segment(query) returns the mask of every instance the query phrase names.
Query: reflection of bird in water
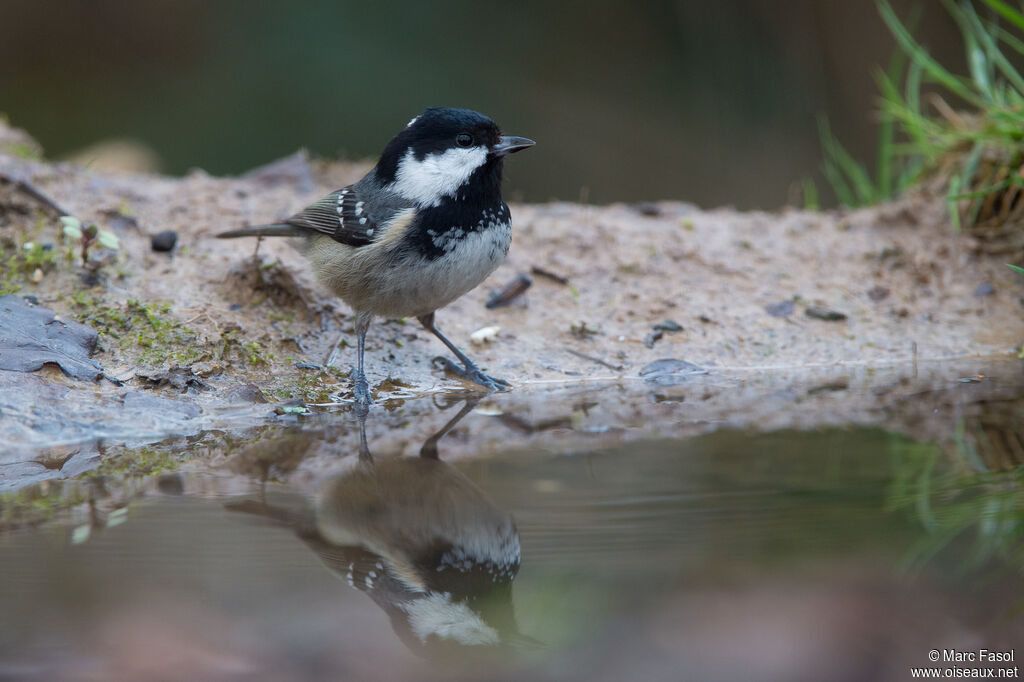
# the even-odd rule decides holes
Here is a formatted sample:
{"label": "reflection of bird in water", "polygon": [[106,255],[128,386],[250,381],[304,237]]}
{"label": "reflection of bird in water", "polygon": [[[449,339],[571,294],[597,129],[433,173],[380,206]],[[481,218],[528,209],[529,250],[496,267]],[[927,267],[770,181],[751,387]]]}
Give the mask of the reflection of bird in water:
{"label": "reflection of bird in water", "polygon": [[496,652],[530,642],[517,631],[510,590],[520,564],[520,539],[510,516],[499,508],[461,472],[437,458],[436,442],[473,408],[474,402],[467,402],[455,417],[423,445],[420,457],[402,457],[374,460],[366,445],[363,418],[360,414],[361,453],[357,467],[325,479],[311,509],[298,513],[253,501],[231,504],[228,508],[286,521],[329,569],[369,596],[389,615],[393,629],[411,649],[429,658],[442,657],[454,647],[462,657],[467,646],[481,652]]}

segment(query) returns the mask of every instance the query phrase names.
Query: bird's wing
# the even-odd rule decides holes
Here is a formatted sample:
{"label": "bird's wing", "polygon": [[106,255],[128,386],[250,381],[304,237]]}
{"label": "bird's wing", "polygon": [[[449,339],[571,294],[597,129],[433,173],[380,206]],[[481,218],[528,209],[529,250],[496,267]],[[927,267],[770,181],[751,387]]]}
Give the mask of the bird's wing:
{"label": "bird's wing", "polygon": [[333,192],[304,209],[287,220],[287,224],[320,232],[329,236],[340,243],[355,247],[365,246],[380,238],[389,222],[402,207],[395,206],[375,207],[360,190],[358,185],[351,185]]}

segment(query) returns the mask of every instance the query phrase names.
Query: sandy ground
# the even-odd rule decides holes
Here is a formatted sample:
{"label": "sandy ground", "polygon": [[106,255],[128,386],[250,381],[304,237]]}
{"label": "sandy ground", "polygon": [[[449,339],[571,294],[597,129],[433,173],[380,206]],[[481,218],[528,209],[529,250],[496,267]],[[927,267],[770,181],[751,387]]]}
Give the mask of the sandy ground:
{"label": "sandy ground", "polygon": [[[856,211],[745,213],[724,209],[705,211],[679,202],[598,207],[563,203],[512,206],[514,240],[507,261],[484,284],[438,314],[438,325],[486,370],[513,383],[513,394],[488,399],[534,413],[573,403],[572,395],[615,386],[636,398],[609,407],[602,426],[629,429],[644,423],[643,435],[685,436],[700,419],[659,421],[657,405],[682,400],[679,385],[704,386],[707,417],[741,427],[775,428],[858,420],[879,407],[878,385],[923,382],[928,390],[978,368],[983,357],[1009,357],[1024,338],[1020,280],[1001,260],[976,255],[971,238],[951,232],[942,200],[920,194],[883,207]],[[121,385],[105,380],[89,386],[49,369],[32,375],[0,372],[1,437],[9,444],[0,483],[9,488],[46,477],[76,475],[103,458],[93,441],[126,446],[210,429],[243,430],[268,423],[270,404],[298,398],[309,404],[345,404],[351,394],[346,375],[355,351],[344,347],[335,371],[296,367],[296,363],[321,364],[339,335],[354,345],[349,311],[316,285],[302,256],[285,240],[231,240],[215,240],[217,231],[280,219],[360,176],[367,165],[309,162],[301,153],[237,178],[213,178],[200,171],[176,178],[97,170],[0,154],[0,238],[15,243],[29,239],[60,244],[58,214],[9,180],[25,181],[72,215],[115,232],[122,243],[119,255],[87,283],[81,263],[61,261],[37,282],[26,276],[19,291],[68,318],[88,320],[88,310],[122,310],[131,298],[150,306],[168,305],[160,319],[181,333],[164,339],[170,350],[191,350],[185,364],[130,341],[102,337],[96,358]],[[367,372],[381,410],[394,410],[413,399],[471,388],[431,365],[445,349],[413,321],[377,321],[368,337]],[[711,371],[692,380],[639,374],[653,360],[680,359]],[[488,295],[521,274],[533,278],[527,293],[504,308],[486,309]],[[39,465],[39,449],[58,447],[85,453],[67,468]],[[172,254],[153,252],[149,237],[167,229],[179,234]],[[783,390],[810,400],[764,405],[764,394]],[[447,417],[409,404],[402,414],[431,414],[423,434]],[[487,344],[470,344],[470,334],[487,326],[500,329]],[[813,306],[827,310],[837,321],[807,316]],[[495,448],[508,439],[496,431]]]}

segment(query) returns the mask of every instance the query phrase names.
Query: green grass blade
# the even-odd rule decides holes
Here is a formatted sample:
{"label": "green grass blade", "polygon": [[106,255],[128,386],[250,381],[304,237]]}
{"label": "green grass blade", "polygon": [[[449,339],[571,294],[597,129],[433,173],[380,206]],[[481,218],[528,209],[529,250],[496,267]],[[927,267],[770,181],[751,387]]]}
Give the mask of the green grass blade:
{"label": "green grass blade", "polygon": [[1011,7],[1001,0],[981,0],[987,5],[1005,19],[1015,25],[1019,30],[1024,31],[1024,14],[1015,10]]}
{"label": "green grass blade", "polygon": [[804,209],[811,211],[818,211],[820,207],[817,185],[812,178],[808,177],[803,180],[802,187],[802,191],[804,202]]}
{"label": "green grass blade", "polygon": [[841,204],[852,207],[862,204],[858,198],[858,193],[853,190],[848,180],[848,176],[839,160],[841,145],[831,133],[827,120],[823,115],[818,117],[819,137],[824,151],[823,171]]}
{"label": "green grass blade", "polygon": [[984,108],[984,100],[978,97],[963,80],[953,75],[928,55],[927,51],[913,38],[898,18],[887,0],[878,0],[878,7],[883,20],[901,47],[907,52],[911,59],[920,64],[923,69],[929,76],[948,90],[967,102],[979,108]]}
{"label": "green grass blade", "polygon": [[955,197],[960,194],[961,180],[959,176],[955,175],[950,178],[948,191],[946,199],[950,219],[953,225],[954,232],[959,233],[961,230],[961,225],[959,207]]}
{"label": "green grass blade", "polygon": [[1018,53],[1024,55],[1024,41],[1023,41],[1004,28],[995,26],[994,31],[999,40]]}
{"label": "green grass blade", "polygon": [[856,196],[856,203],[850,205],[862,205],[871,203],[875,200],[877,193],[873,184],[865,168],[855,160],[831,133],[826,120],[822,117],[819,121],[819,132],[826,150],[827,155],[850,184]]}
{"label": "green grass blade", "polygon": [[[984,53],[984,61],[990,69],[998,70],[1018,92],[1024,93],[1024,79],[999,49],[997,42],[992,37],[994,30],[984,25],[970,4],[965,4],[965,8],[962,12],[963,19],[968,27],[964,34],[978,44]],[[993,74],[989,72],[988,77],[990,81]]]}
{"label": "green grass blade", "polygon": [[1018,266],[1010,264],[1007,264],[1007,266],[1016,272],[1022,275],[1024,275],[1024,268],[1022,268]]}

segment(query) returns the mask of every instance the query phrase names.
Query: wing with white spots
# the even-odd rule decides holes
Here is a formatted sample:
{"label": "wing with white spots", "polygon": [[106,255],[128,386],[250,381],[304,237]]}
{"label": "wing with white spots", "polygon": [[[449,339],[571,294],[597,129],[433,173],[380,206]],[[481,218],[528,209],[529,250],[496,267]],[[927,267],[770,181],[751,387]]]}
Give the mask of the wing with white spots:
{"label": "wing with white spots", "polygon": [[336,241],[354,247],[364,246],[373,242],[381,236],[380,226],[387,223],[393,211],[386,211],[387,215],[377,215],[367,203],[356,185],[352,185],[333,192],[288,219],[285,223],[327,234]]}

